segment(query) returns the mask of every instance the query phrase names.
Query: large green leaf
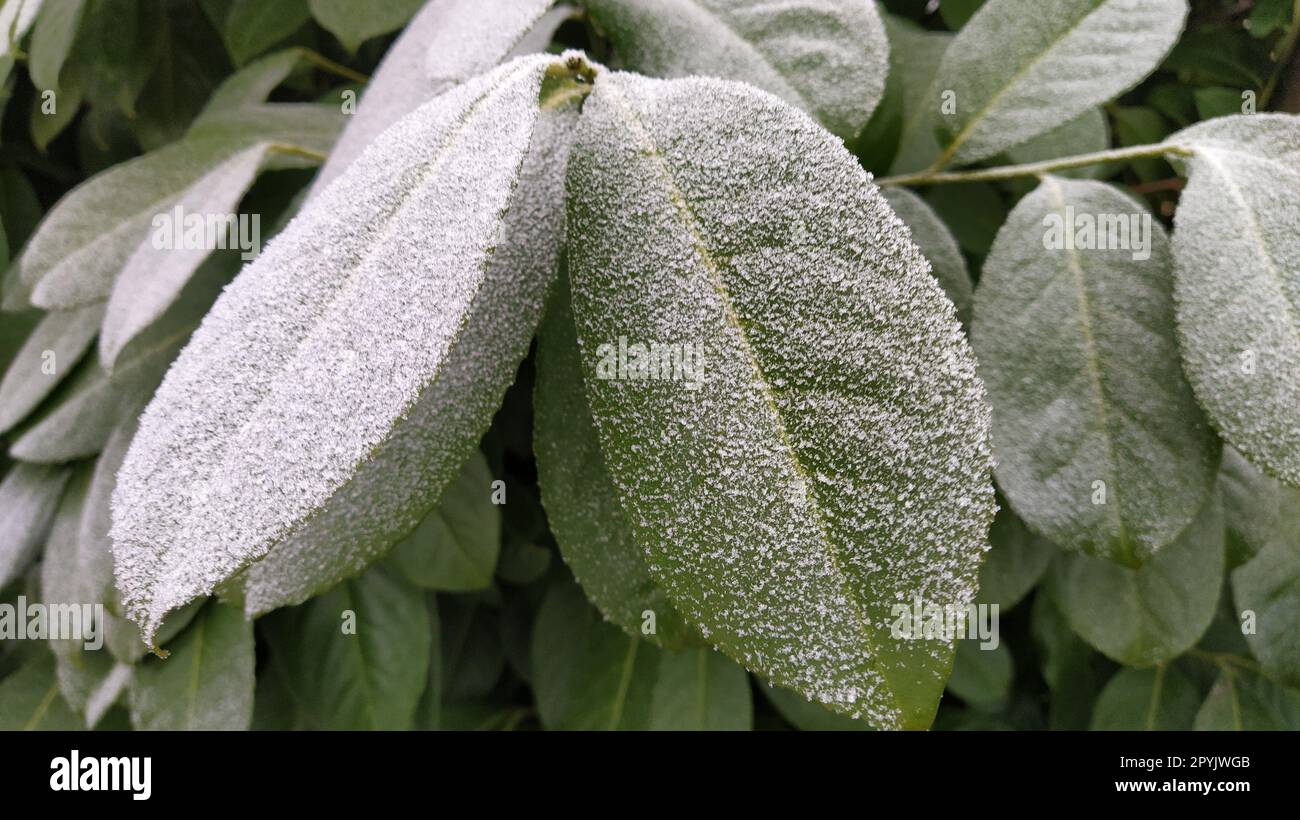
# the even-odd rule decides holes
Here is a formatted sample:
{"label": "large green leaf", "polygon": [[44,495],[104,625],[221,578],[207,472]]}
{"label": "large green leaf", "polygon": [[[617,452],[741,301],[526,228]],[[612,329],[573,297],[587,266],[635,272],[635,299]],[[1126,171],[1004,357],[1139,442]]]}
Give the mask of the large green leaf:
{"label": "large green leaf", "polygon": [[1169,543],[1191,522],[1212,488],[1220,448],[1182,374],[1174,326],[1171,260],[1164,231],[1141,205],[1108,185],[1048,177],[1011,212],[985,263],[976,296],[972,338],[993,407],[993,433],[999,483],[1016,513],[1035,529],[1063,546],[1136,566]]}
{"label": "large green leaf", "polygon": [[487,7],[479,0],[441,0],[426,3],[390,48],[366,88],[364,96],[313,185],[313,196],[336,178],[389,126],[437,95],[497,65],[515,47],[554,0],[523,0]]}
{"label": "large green leaf", "polygon": [[139,730],[246,730],[252,721],[254,691],[254,640],[252,624],[238,608],[212,601],[171,645],[167,658],[149,657],[136,669],[130,688],[131,723]]}
{"label": "large green leaf", "polygon": [[92,305],[78,310],[46,314],[14,357],[0,382],[0,431],[8,430],[28,416],[73,370],[97,334],[104,312],[103,305]]}
{"label": "large green leaf", "polygon": [[311,13],[320,25],[338,37],[348,51],[355,53],[363,41],[399,29],[415,14],[425,0],[372,0],[361,4],[353,0],[308,0]]}
{"label": "large green leaf", "polygon": [[[585,106],[569,175],[569,260],[585,384],[605,460],[637,543],[648,553],[650,571],[681,613],[720,649],[773,682],[880,725],[926,726],[932,718],[950,660],[950,643],[892,638],[891,604],[921,596],[937,607],[968,605],[993,509],[987,443],[988,408],[955,312],[898,220],[843,145],[799,111],[743,84],[707,79],[657,81],[626,74],[602,74]],[[643,346],[629,369],[616,364],[622,346]],[[678,346],[680,368],[664,365],[664,345]],[[644,345],[660,346],[652,369]]]}
{"label": "large green leaf", "polygon": [[445,490],[437,506],[410,535],[393,548],[390,560],[407,579],[426,589],[450,591],[467,591],[483,589],[491,583],[501,544],[501,515],[499,507],[492,501],[492,475],[482,453],[475,452],[466,463],[460,475]]}
{"label": "large green leaf", "polygon": [[1300,537],[1293,531],[1289,537],[1276,539],[1263,548],[1256,556],[1232,574],[1232,586],[1235,605],[1241,610],[1254,612],[1254,632],[1245,634],[1247,642],[1265,670],[1295,685],[1300,687]]}
{"label": "large green leaf", "polygon": [[1099,697],[1095,707],[1090,728],[1094,730],[1165,730],[1187,730],[1191,728],[1201,703],[1200,694],[1194,681],[1176,667],[1161,665],[1153,669],[1122,669],[1112,677]]}
{"label": "large green leaf", "polygon": [[[549,524],[563,557],[589,599],[611,621],[633,636],[641,636],[657,645],[677,648],[694,638],[694,631],[680,616],[650,575],[643,550],[637,545],[606,467],[584,390],[581,353],[576,339],[567,278],[556,289],[539,335],[537,358],[538,376],[535,389],[534,443],[538,472],[538,481]],[[652,612],[653,623],[645,615]]]}
{"label": "large green leaf", "polygon": [[855,0],[793,0],[789,2],[755,4],[746,0],[585,0],[584,5],[597,27],[611,39],[624,66],[647,75],[671,78],[702,75],[746,82],[774,94],[815,116],[827,129],[849,140],[862,130],[885,91],[889,46],[884,27],[874,3]]}
{"label": "large green leaf", "polygon": [[1187,0],[989,0],[960,31],[940,65],[928,104],[938,108],[948,102],[952,108],[936,119],[948,136],[939,164],[966,164],[985,159],[1049,131],[1133,87],[1158,65],[1180,35],[1187,12]]}
{"label": "large green leaf", "polygon": [[14,466],[0,483],[0,589],[20,576],[31,562],[42,545],[71,473],[64,467],[20,464]]}
{"label": "large green leaf", "polygon": [[930,263],[933,273],[949,298],[956,306],[959,319],[965,324],[969,324],[973,287],[965,259],[952,233],[929,205],[917,195],[904,188],[892,188],[882,191],[883,195],[897,215],[910,229],[912,238]]}
{"label": "large green leaf", "polygon": [[1220,665],[1220,675],[1195,717],[1194,728],[1198,730],[1232,731],[1253,730],[1293,731],[1300,730],[1300,690],[1282,685],[1247,665],[1226,658]]}
{"label": "large green leaf", "polygon": [[308,726],[318,729],[408,729],[413,727],[418,703],[427,684],[432,640],[424,593],[380,565],[297,608],[280,612],[267,621],[271,648],[285,674],[286,682]]}
{"label": "large green leaf", "polygon": [[[524,57],[447,93],[395,125],[337,182],[310,203],[286,230],[227,288],[171,370],[147,411],[119,478],[113,531],[119,584],[128,611],[150,638],[162,614],[242,574],[231,586],[243,590],[247,612],[258,613],[301,601],[360,570],[423,520],[485,431],[528,346],[555,271],[562,231],[562,176],[576,104],[563,87],[582,88],[582,58]],[[554,94],[539,117],[544,76]]]}
{"label": "large green leaf", "polygon": [[542,724],[549,729],[582,730],[599,729],[748,730],[752,722],[752,706],[748,675],[734,663],[711,649],[663,650],[627,634],[602,619],[599,612],[587,603],[577,585],[562,579],[550,588],[536,619],[532,648],[533,685]]}
{"label": "large green leaf", "polygon": [[1214,119],[1173,135],[1168,143],[1195,152],[1187,162],[1189,179],[1176,213],[1173,249],[1177,273],[1178,325],[1185,369],[1200,402],[1223,437],[1267,473],[1300,487],[1300,356],[1300,231],[1296,231],[1295,216],[1300,210],[1300,118],[1276,113]]}
{"label": "large green leaf", "polygon": [[1194,645],[1206,630],[1214,616],[1222,584],[1224,561],[1222,508],[1216,492],[1185,532],[1138,569],[1127,568],[1105,559],[1075,554],[1062,557],[1049,575],[1056,598],[1074,631],[1104,654],[1122,664],[1144,667],[1171,659]]}

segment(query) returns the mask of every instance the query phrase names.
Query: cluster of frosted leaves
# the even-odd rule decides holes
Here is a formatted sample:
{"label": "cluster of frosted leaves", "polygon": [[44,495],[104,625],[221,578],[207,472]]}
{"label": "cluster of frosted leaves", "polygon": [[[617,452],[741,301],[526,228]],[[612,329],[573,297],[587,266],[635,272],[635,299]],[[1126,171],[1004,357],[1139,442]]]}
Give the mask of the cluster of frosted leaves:
{"label": "cluster of frosted leaves", "polygon": [[891,173],[899,174],[918,171],[929,166],[942,150],[935,136],[935,120],[938,115],[938,91],[932,87],[939,66],[954,36],[950,33],[920,29],[907,20],[887,15],[885,19],[890,46],[889,70],[891,81],[899,84],[902,110],[898,151],[890,168]]}
{"label": "cluster of frosted leaves", "polygon": [[648,75],[671,78],[703,75],[747,82],[776,95],[815,116],[829,131],[849,140],[863,128],[884,93],[889,47],[882,21],[874,3],[861,0],[774,0],[757,4],[748,0],[586,0],[585,6],[593,21],[613,42],[622,66]]}
{"label": "cluster of frosted leaves", "polygon": [[[554,294],[538,336],[537,369],[534,404],[534,443],[541,499],[561,555],[589,598],[605,617],[633,636],[642,636],[659,646],[678,647],[695,639],[694,630],[684,622],[650,575],[645,557],[625,519],[621,503],[608,474],[585,393],[581,357],[575,331],[567,279],[563,277]],[[644,634],[645,612],[654,613],[654,633]]]}
{"label": "cluster of frosted leaves", "polygon": [[[1172,263],[1165,231],[1140,204],[1108,185],[1048,177],[1011,212],[989,253],[976,294],[972,338],[993,407],[993,437],[999,483],[1013,508],[1030,526],[1062,546],[1136,565],[1173,540],[1191,521],[1209,493],[1217,471],[1219,446],[1183,376],[1174,326]],[[1107,233],[1105,217],[1146,223],[1149,259],[1132,249],[1095,247],[1049,247],[1051,216],[1074,237],[1077,214],[1093,219],[1098,235]]]}
{"label": "cluster of frosted leaves", "polygon": [[1195,152],[1186,163],[1189,178],[1176,213],[1173,246],[1176,274],[1177,321],[1186,372],[1200,402],[1223,437],[1266,472],[1294,486],[1300,486],[1300,158],[1300,117],[1280,114],[1232,116],[1205,122],[1171,136],[1168,143]]}
{"label": "cluster of frosted leaves", "polygon": [[62,466],[26,464],[21,462],[14,465],[0,482],[0,588],[5,587],[23,574],[39,552],[70,476],[70,471]]}
{"label": "cluster of frosted leaves", "polygon": [[496,66],[524,36],[554,0],[520,0],[502,5],[485,15],[482,0],[445,0],[425,3],[387,52],[367,85],[364,96],[313,183],[309,198],[320,192],[358,158],[367,146],[392,124],[416,108],[452,87]]}
{"label": "cluster of frosted leaves", "polygon": [[450,91],[407,116],[383,134],[344,175],[318,196],[223,293],[167,376],[145,414],[117,482],[112,532],[119,590],[128,613],[149,641],[165,613],[240,576],[222,590],[241,593],[250,615],[302,600],[363,568],[424,517],[484,432],[540,318],[562,236],[563,170],[575,106],[539,106],[544,79],[570,83],[575,71],[589,71],[580,60],[540,56],[517,60]]}
{"label": "cluster of frosted leaves", "polygon": [[959,32],[938,70],[929,104],[939,108],[942,95],[951,93],[956,112],[938,117],[939,124],[948,135],[944,156],[947,165],[974,163],[1049,131],[1136,85],[1158,65],[1180,35],[1187,12],[1187,0],[989,0]]}
{"label": "cluster of frosted leaves", "polygon": [[[988,444],[989,410],[956,314],[903,226],[841,143],[801,112],[766,93],[737,83],[700,79],[660,81],[624,74],[602,74],[587,101],[569,169],[568,206],[573,303],[587,393],[605,460],[637,542],[648,553],[650,571],[678,609],[723,651],[771,681],[880,726],[926,726],[933,716],[951,658],[951,645],[939,640],[894,640],[891,606],[919,598],[938,607],[969,604],[994,507]],[[620,341],[641,344],[699,345],[704,370],[695,390],[679,379],[599,378],[599,346]]]}

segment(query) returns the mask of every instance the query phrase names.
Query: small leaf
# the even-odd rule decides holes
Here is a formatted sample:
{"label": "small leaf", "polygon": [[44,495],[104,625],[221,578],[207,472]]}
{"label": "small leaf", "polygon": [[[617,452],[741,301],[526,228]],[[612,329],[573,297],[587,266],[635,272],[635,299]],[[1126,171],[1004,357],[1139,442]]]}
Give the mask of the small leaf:
{"label": "small leaf", "polygon": [[957,309],[958,316],[964,325],[969,324],[973,290],[970,275],[961,250],[951,232],[929,205],[917,195],[904,188],[891,188],[881,191],[890,206],[911,231],[912,238],[930,263],[935,277]]}
{"label": "small leaf", "polygon": [[380,565],[353,580],[347,581],[300,607],[279,613],[267,621],[267,632],[275,658],[285,673],[286,682],[308,726],[315,729],[342,730],[410,730],[429,673],[431,634],[424,593]]}
{"label": "small leaf", "polygon": [[1266,671],[1296,686],[1300,686],[1300,539],[1293,530],[1287,537],[1274,540],[1231,576],[1234,601],[1238,609],[1254,612],[1255,630],[1245,635],[1252,652]]}
{"label": "small leaf", "polygon": [[1074,631],[1105,655],[1124,665],[1147,666],[1169,660],[1193,646],[1206,630],[1214,616],[1223,576],[1223,521],[1221,505],[1216,492],[1187,530],[1138,569],[1130,569],[1104,559],[1075,554],[1061,557],[1049,576],[1055,596]]}
{"label": "small leaf", "polygon": [[[569,260],[585,384],[602,451],[636,541],[648,555],[650,572],[681,613],[725,653],[772,681],[883,726],[928,726],[942,689],[951,647],[941,642],[900,640],[889,635],[891,605],[921,594],[937,607],[969,604],[993,506],[988,478],[987,405],[954,310],[891,210],[843,145],[794,108],[739,83],[704,79],[657,81],[626,74],[601,74],[584,110],[568,180]],[[680,367],[647,366],[650,344],[678,346]],[[620,348],[641,345],[640,368],[619,365]],[[689,354],[703,369],[687,370]]]}
{"label": "small leaf", "polygon": [[42,466],[16,463],[0,483],[0,588],[5,587],[21,575],[35,557],[44,541],[71,473],[67,468],[52,466]]}
{"label": "small leaf", "polygon": [[986,260],[976,295],[972,338],[992,402],[996,476],[1013,509],[1029,526],[1062,546],[1135,566],[1158,552],[1189,525],[1211,490],[1217,468],[1218,445],[1182,375],[1174,330],[1171,261],[1165,233],[1140,204],[1105,184],[1048,177],[1013,209]]}
{"label": "small leaf", "polygon": [[939,165],[975,163],[1045,133],[1135,86],[1158,65],[1180,36],[1187,13],[1186,0],[989,0],[960,31],[944,58],[935,80],[933,106],[950,103],[949,112],[937,119],[949,136]]}
{"label": "small leaf", "polygon": [[[604,616],[633,637],[643,637],[656,645],[678,648],[696,639],[694,631],[681,617],[651,577],[644,552],[636,544],[605,463],[586,398],[567,278],[562,276],[539,333],[534,410],[534,440],[540,489],[549,524],[563,557],[586,595]],[[655,630],[647,635],[642,629],[650,622]],[[653,622],[647,621],[646,613],[652,613]]]}
{"label": "small leaf", "polygon": [[1256,114],[1213,120],[1174,134],[1167,143],[1194,151],[1187,163],[1189,179],[1176,213],[1173,250],[1176,267],[1177,320],[1185,370],[1202,406],[1223,437],[1267,473],[1300,488],[1300,346],[1300,285],[1294,263],[1300,256],[1300,231],[1296,231],[1295,214],[1300,211],[1300,118],[1279,114]]}
{"label": "small leaf", "polygon": [[1194,681],[1176,667],[1161,665],[1153,669],[1122,669],[1112,677],[1099,697],[1094,709],[1091,730],[1152,731],[1183,731],[1191,729],[1200,704],[1200,693]]}
{"label": "small leaf", "polygon": [[315,199],[224,292],[170,372],[147,411],[119,478],[113,533],[119,585],[128,612],[150,638],[162,614],[227,582],[243,592],[250,615],[302,600],[358,572],[419,523],[471,453],[526,351],[555,271],[564,214],[557,208],[574,106],[538,107],[545,74],[562,85],[587,68],[580,58],[525,57],[446,94],[395,125],[334,185]]}
{"label": "small leaf", "polygon": [[1229,568],[1235,568],[1247,562],[1270,544],[1279,541],[1300,542],[1300,492],[1268,477],[1231,447],[1224,447],[1218,482],[1223,495],[1227,533],[1227,556]]}
{"label": "small leaf", "polygon": [[308,0],[311,14],[321,26],[335,35],[349,52],[355,53],[363,42],[373,37],[391,32],[404,26],[419,9],[424,0],[375,0],[365,3],[358,3],[353,0]]}
{"label": "small leaf", "polygon": [[243,65],[292,34],[312,17],[305,0],[277,0],[273,3],[262,0],[233,0],[224,20],[222,36],[233,62],[237,65]]}
{"label": "small leaf", "polygon": [[[60,0],[48,3],[32,3],[28,0],[27,5],[40,5],[40,13],[36,20],[31,39],[29,59],[29,71],[33,84],[38,91],[60,88],[60,71],[69,53],[78,29],[86,0]],[[65,103],[60,98],[59,107],[63,107]]]}
{"label": "small leaf", "polygon": [[451,591],[470,591],[486,588],[491,582],[501,544],[501,517],[499,507],[492,502],[492,475],[482,454],[476,451],[466,463],[459,477],[448,486],[436,507],[407,538],[397,544],[390,555],[391,562],[411,582],[425,589]]}
{"label": "small leaf", "polygon": [[392,45],[367,86],[363,98],[314,183],[309,199],[340,175],[384,131],[407,114],[448,89],[496,66],[509,54],[554,0],[518,0],[505,4],[494,4],[488,12],[481,0],[448,0],[426,3]]}
{"label": "small leaf", "polygon": [[700,75],[746,82],[771,93],[815,116],[828,130],[848,140],[860,133],[883,95],[888,68],[889,43],[875,3],[829,0],[755,4],[744,0],[588,0],[583,4],[595,25],[611,39],[624,66],[644,74],[668,79]]}
{"label": "small leaf", "polygon": [[14,357],[0,382],[0,431],[8,431],[29,415],[72,372],[97,334],[104,312],[103,305],[92,305],[82,309],[46,314]]}
{"label": "small leaf", "polygon": [[56,677],[54,659],[50,653],[41,651],[15,673],[0,680],[0,731],[71,731],[84,728],[82,720],[64,701]]}
{"label": "small leaf", "polygon": [[939,116],[939,94],[932,86],[939,66],[954,34],[920,29],[908,22],[887,14],[885,18],[890,44],[890,77],[898,76],[901,85],[903,109],[899,148],[890,169],[891,173],[899,174],[919,171],[929,166],[942,150],[935,136],[935,123]]}
{"label": "small leaf", "polygon": [[131,721],[136,730],[248,730],[253,712],[255,652],[252,624],[239,609],[212,601],[170,646],[168,658],[147,657],[136,670],[130,689]]}
{"label": "small leaf", "polygon": [[1198,730],[1227,731],[1300,731],[1300,690],[1282,685],[1231,658],[1220,664],[1220,675],[1195,717],[1194,728]]}
{"label": "small leaf", "polygon": [[562,579],[550,588],[535,622],[532,652],[533,686],[543,727],[560,730],[749,730],[753,717],[748,677],[742,669],[710,648],[669,652],[630,636],[601,619],[599,612],[589,605],[576,585]]}
{"label": "small leaf", "polygon": [[948,691],[975,708],[987,711],[995,711],[1005,703],[1010,694],[1013,672],[1013,659],[1010,651],[1005,643],[1000,642],[991,648],[985,649],[977,639],[965,639],[957,642],[952,674],[947,683]]}
{"label": "small leaf", "polygon": [[499,625],[499,614],[487,604],[487,594],[443,595],[438,603],[441,631],[443,703],[462,703],[486,697],[501,678],[506,666]]}
{"label": "small leaf", "polygon": [[1004,504],[1000,505],[989,534],[991,548],[980,571],[977,602],[999,606],[1003,610],[1010,609],[1023,599],[1045,574],[1058,550],[1051,542],[1031,532],[1019,518]]}

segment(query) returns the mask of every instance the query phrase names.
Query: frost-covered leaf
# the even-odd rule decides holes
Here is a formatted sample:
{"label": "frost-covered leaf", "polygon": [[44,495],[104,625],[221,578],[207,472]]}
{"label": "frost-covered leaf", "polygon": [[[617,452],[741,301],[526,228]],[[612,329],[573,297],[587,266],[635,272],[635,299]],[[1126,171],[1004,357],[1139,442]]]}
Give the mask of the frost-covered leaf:
{"label": "frost-covered leaf", "polygon": [[0,589],[19,577],[28,567],[43,543],[72,471],[62,467],[18,463],[11,468],[0,483]]}
{"label": "frost-covered leaf", "polygon": [[253,713],[255,649],[252,623],[238,608],[213,601],[209,603],[180,636],[170,644],[168,658],[149,657],[135,670],[130,689],[131,724],[139,730],[248,730]]}
{"label": "frost-covered leaf", "polygon": [[556,264],[564,214],[558,207],[575,101],[539,108],[544,76],[558,89],[590,71],[580,58],[524,57],[445,94],[388,130],[339,181],[317,197],[223,293],[149,405],[119,479],[113,534],[119,586],[125,605],[149,638],[164,613],[233,579],[252,615],[307,598],[362,569],[423,519],[485,431],[537,325]]}
{"label": "frost-covered leaf", "polygon": [[1226,659],[1220,666],[1220,675],[1195,717],[1194,728],[1198,730],[1225,731],[1300,731],[1300,689],[1285,686],[1232,659]]}
{"label": "frost-covered leaf", "polygon": [[486,588],[491,582],[501,544],[501,509],[491,499],[493,477],[481,453],[475,452],[466,463],[458,477],[448,485],[436,507],[411,534],[393,548],[389,559],[410,582],[427,589],[450,591],[470,591]]}
{"label": "frost-covered leaf", "polygon": [[1286,486],[1267,476],[1230,446],[1224,446],[1218,482],[1223,495],[1227,536],[1227,559],[1229,568],[1236,568],[1251,559],[1270,544],[1279,541],[1300,543],[1300,491]]}
{"label": "frost-covered leaf", "polygon": [[1175,540],[1138,569],[1126,568],[1108,560],[1078,554],[1062,556],[1049,575],[1054,595],[1074,631],[1107,656],[1127,666],[1147,666],[1174,658],[1195,644],[1214,618],[1224,571],[1222,505],[1215,492],[1192,524]]}
{"label": "frost-covered leaf", "polygon": [[308,0],[311,14],[321,26],[335,35],[349,52],[355,52],[365,40],[400,29],[418,11],[425,0],[368,0],[362,4],[355,0]]}
{"label": "frost-covered leaf", "polygon": [[1106,184],[1049,177],[1010,214],[986,261],[976,294],[972,339],[993,406],[993,439],[998,481],[1014,510],[1029,526],[1062,546],[1136,566],[1172,541],[1194,518],[1214,484],[1219,446],[1182,374],[1174,325],[1172,264],[1165,232],[1141,205]]}
{"label": "frost-covered leaf", "polygon": [[809,700],[798,693],[785,688],[761,684],[762,693],[784,719],[798,729],[805,731],[869,731],[873,728],[864,720],[856,719],[830,710],[821,704]]}
{"label": "frost-covered leaf", "polygon": [[39,652],[16,672],[0,680],[0,731],[72,731],[84,728],[82,720],[66,703],[60,693],[53,656],[47,652]]}
{"label": "frost-covered leaf", "polygon": [[920,249],[931,265],[933,273],[957,309],[958,316],[965,326],[969,323],[973,288],[965,259],[952,233],[929,205],[917,195],[904,188],[890,188],[881,192],[897,215],[910,229],[913,241]]}
{"label": "frost-covered leaf", "polygon": [[[988,408],[955,312],[900,223],[843,145],[802,113],[769,95],[738,83],[704,79],[657,81],[626,74],[602,74],[584,110],[569,176],[569,260],[584,379],[605,462],[652,574],[681,613],[722,650],[771,681],[882,725],[926,726],[933,716],[950,660],[950,644],[892,639],[890,605],[920,595],[937,606],[969,604],[993,508],[987,445]],[[630,369],[617,363],[624,343],[632,350]],[[647,344],[659,347],[652,376]]]}
{"label": "frost-covered leaf", "polygon": [[611,39],[623,66],[648,75],[670,78],[704,75],[745,82],[765,90],[810,113],[836,135],[850,140],[864,127],[882,97],[888,70],[889,43],[875,3],[858,0],[780,0],[755,4],[749,0],[588,0],[583,4],[595,25]]}
{"label": "frost-covered leaf", "polygon": [[933,90],[943,97],[931,101],[937,108],[941,99],[951,102],[950,112],[937,118],[947,137],[941,164],[967,164],[984,159],[1049,131],[1136,85],[1158,65],[1180,35],[1187,12],[1187,0],[989,0],[958,34],[938,70]]}
{"label": "frost-covered leaf", "polygon": [[555,0],[521,0],[488,8],[479,0],[440,0],[426,3],[394,43],[372,77],[357,108],[314,183],[312,197],[342,173],[376,137],[399,119],[442,92],[496,66],[520,41]]}
{"label": "frost-covered leaf", "polygon": [[885,19],[890,43],[890,74],[898,76],[902,89],[902,121],[898,151],[891,167],[891,173],[899,174],[918,171],[929,166],[942,150],[935,135],[935,121],[938,117],[940,101],[938,91],[932,87],[938,68],[954,34],[918,29],[909,23],[887,15]]}
{"label": "frost-covered leaf", "polygon": [[[1078,116],[1036,137],[1007,150],[1007,158],[1014,164],[1024,164],[1102,151],[1110,147],[1110,132],[1105,113],[1101,108],[1090,108]],[[1106,167],[1103,163],[1058,172],[1060,176],[1075,178],[1096,178],[1104,174]]]}
{"label": "frost-covered leaf", "polygon": [[1300,687],[1300,534],[1294,531],[1288,537],[1275,539],[1247,563],[1232,574],[1233,601],[1240,610],[1254,612],[1254,630],[1245,636],[1252,652],[1267,672]]}
{"label": "frost-covered leaf", "polygon": [[602,619],[575,584],[562,579],[551,586],[536,618],[532,647],[533,685],[542,725],[551,730],[748,730],[753,720],[749,678],[739,666],[710,648],[667,651],[627,634]]}
{"label": "frost-covered leaf", "polygon": [[290,48],[263,57],[247,65],[225,78],[206,101],[204,107],[195,120],[195,126],[207,118],[215,118],[225,113],[264,103],[272,91],[281,84],[304,59],[304,49]]}
{"label": "frost-covered leaf", "polygon": [[1176,667],[1162,665],[1152,669],[1122,669],[1113,676],[1100,695],[1094,708],[1091,725],[1091,730],[1154,731],[1181,731],[1190,729],[1201,704],[1199,691],[1194,681]]}
{"label": "frost-covered leaf", "polygon": [[990,550],[980,571],[977,602],[987,604],[997,604],[1003,611],[1012,608],[1035,586],[1045,573],[1058,550],[1051,542],[1034,533],[1002,502],[989,533]]}
{"label": "frost-covered leaf", "polygon": [[1300,303],[1300,216],[1300,118],[1277,113],[1227,117],[1197,125],[1169,137],[1169,144],[1191,149],[1195,155],[1186,161],[1189,178],[1176,213],[1173,249],[1177,273],[1175,293],[1184,366],[1198,399],[1223,437],[1269,474],[1300,487]]}
{"label": "frost-covered leaf", "polygon": [[297,608],[278,613],[267,621],[271,649],[285,674],[286,682],[308,726],[317,729],[346,730],[380,729],[391,730],[412,728],[418,702],[427,682],[431,637],[424,593],[380,565]]}
{"label": "frost-covered leaf", "polygon": [[[539,333],[534,408],[534,442],[540,491],[549,524],[565,562],[592,603],[611,621],[633,636],[641,636],[658,645],[676,648],[695,638],[694,630],[686,624],[650,575],[643,550],[636,544],[606,467],[584,389],[580,354],[575,333],[567,278],[563,277],[551,299],[546,318]],[[647,612],[653,613],[653,633],[643,633]]]}
{"label": "frost-covered leaf", "polygon": [[104,312],[103,305],[92,305],[78,310],[53,312],[45,315],[13,359],[0,382],[0,431],[7,431],[24,419],[72,372],[97,334]]}
{"label": "frost-covered leaf", "polygon": [[958,641],[951,675],[947,683],[947,690],[974,708],[991,711],[1003,706],[1010,694],[1013,672],[1013,659],[1006,643],[1001,641],[991,648],[982,648],[980,640],[968,638]]}

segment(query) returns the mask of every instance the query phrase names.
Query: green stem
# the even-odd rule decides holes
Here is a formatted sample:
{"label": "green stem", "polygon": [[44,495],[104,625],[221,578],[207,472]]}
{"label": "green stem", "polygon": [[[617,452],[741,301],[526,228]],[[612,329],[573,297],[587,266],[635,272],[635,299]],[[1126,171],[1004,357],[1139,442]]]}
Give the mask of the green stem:
{"label": "green stem", "polygon": [[1293,10],[1293,17],[1278,47],[1278,58],[1270,77],[1260,95],[1259,108],[1266,109],[1279,84],[1282,75],[1290,62],[1300,36],[1300,0],[1295,0]]}
{"label": "green stem", "polygon": [[304,157],[319,162],[323,162],[327,159],[327,155],[305,148],[295,145],[280,143],[274,143],[269,146],[270,150],[276,151],[287,155]]}
{"label": "green stem", "polygon": [[304,59],[322,69],[353,82],[363,84],[368,83],[370,78],[366,75],[356,71],[332,60],[310,49],[300,47],[299,52]]}
{"label": "green stem", "polygon": [[1069,157],[1024,164],[954,172],[930,170],[878,179],[876,183],[882,187],[907,185],[912,186],[958,183],[994,181],[1026,176],[1041,176],[1048,173],[1110,162],[1165,156],[1190,157],[1193,152],[1187,148],[1169,144],[1156,144],[1114,149]]}

